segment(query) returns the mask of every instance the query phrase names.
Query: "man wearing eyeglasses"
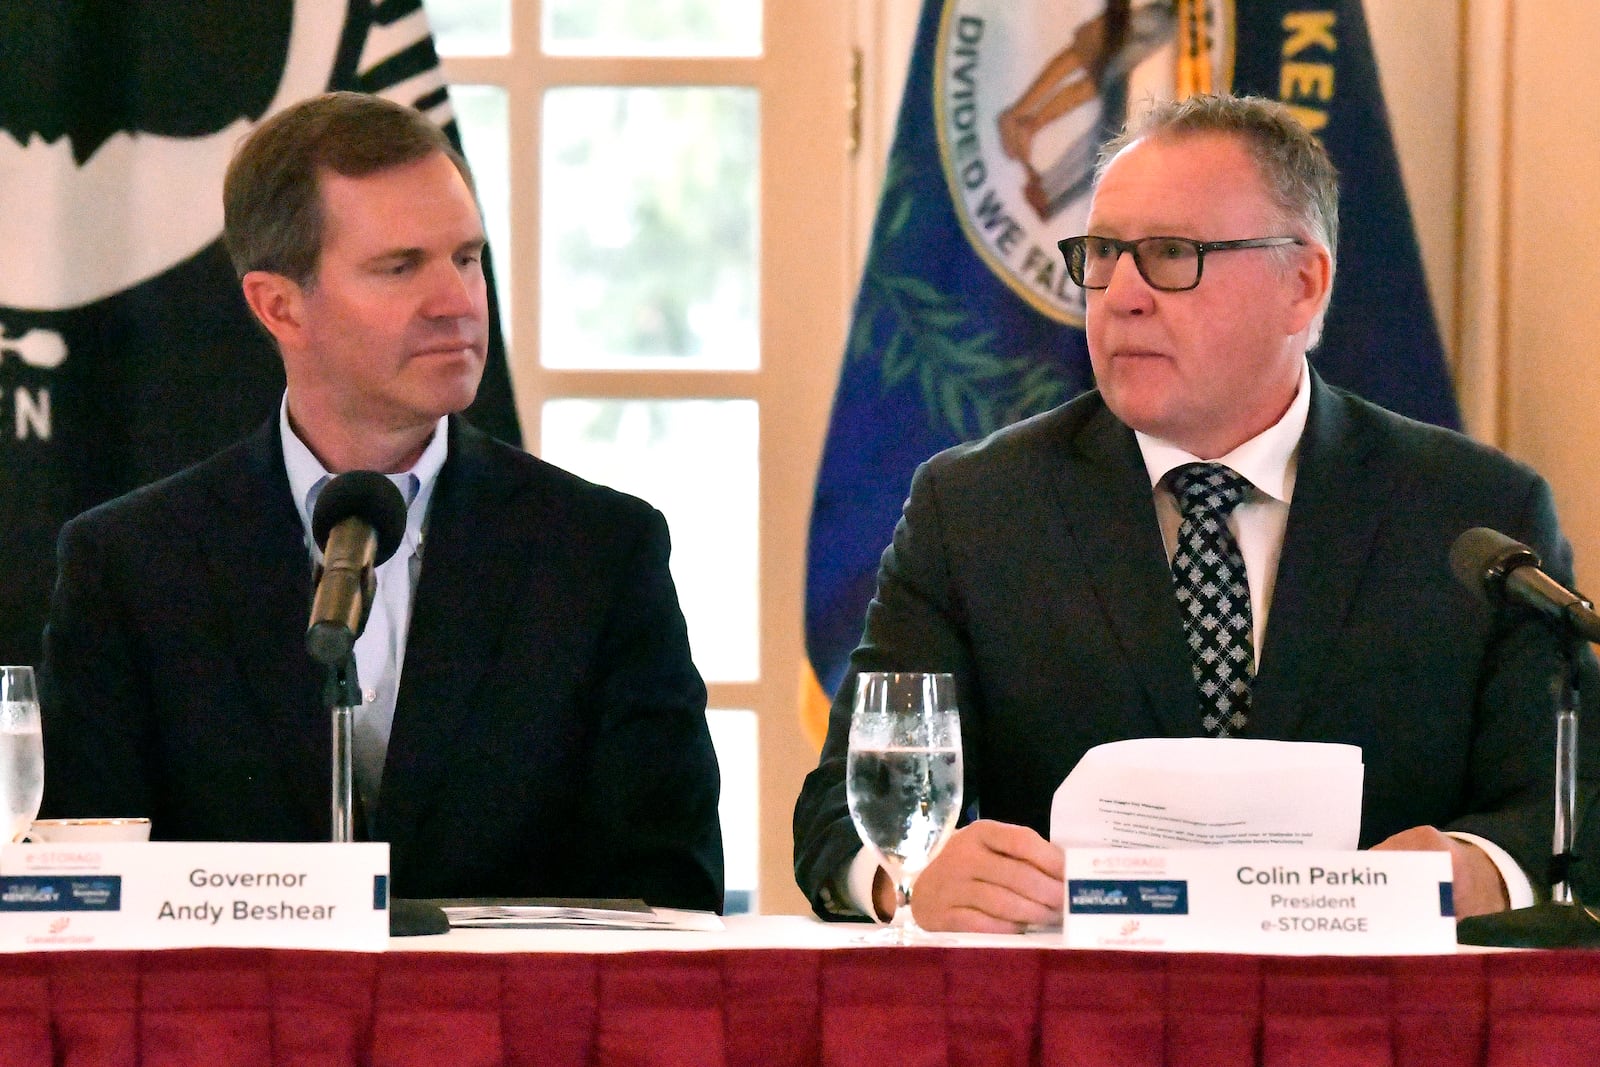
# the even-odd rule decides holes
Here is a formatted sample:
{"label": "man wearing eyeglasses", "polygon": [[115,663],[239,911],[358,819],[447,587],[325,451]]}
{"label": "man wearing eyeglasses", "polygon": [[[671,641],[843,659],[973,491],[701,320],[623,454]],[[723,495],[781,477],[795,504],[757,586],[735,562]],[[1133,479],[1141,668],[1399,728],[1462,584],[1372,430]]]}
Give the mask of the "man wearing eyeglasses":
{"label": "man wearing eyeglasses", "polygon": [[1547,684],[1561,657],[1557,640],[1535,621],[1492,617],[1449,573],[1448,548],[1464,529],[1489,525],[1533,546],[1559,580],[1570,578],[1571,552],[1557,526],[1550,489],[1535,472],[1458,434],[1406,420],[1322,382],[1308,364],[1333,287],[1337,233],[1337,176],[1323,148],[1280,104],[1207,95],[1158,106],[1105,148],[1085,234],[1060,242],[1071,278],[1086,290],[1086,332],[1097,389],[1054,410],[933,458],[917,470],[818,763],[795,811],[796,876],[821,915],[889,914],[894,892],[851,828],[842,783],[855,673],[911,668],[955,673],[962,716],[968,821],[916,882],[915,913],[924,927],[1005,932],[1061,920],[1063,855],[1045,840],[1053,792],[1093,745],[1136,736],[1232,736],[1355,743],[1364,751],[1362,847],[1450,851],[1458,916],[1529,904],[1546,883],[1551,838],[1553,718]]}

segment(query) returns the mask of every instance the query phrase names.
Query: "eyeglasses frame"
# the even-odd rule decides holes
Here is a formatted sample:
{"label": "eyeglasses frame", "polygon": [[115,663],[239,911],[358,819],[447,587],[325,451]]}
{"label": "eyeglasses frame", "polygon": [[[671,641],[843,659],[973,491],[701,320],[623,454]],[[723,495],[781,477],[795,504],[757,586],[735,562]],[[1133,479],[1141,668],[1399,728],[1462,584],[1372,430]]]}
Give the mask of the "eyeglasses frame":
{"label": "eyeglasses frame", "polygon": [[[1071,277],[1073,261],[1071,246],[1086,247],[1086,242],[1092,239],[1116,247],[1118,261],[1124,253],[1132,256],[1137,270],[1143,280],[1155,290],[1165,292],[1186,292],[1197,288],[1202,278],[1206,254],[1211,252],[1297,245],[1303,246],[1307,243],[1301,238],[1290,236],[1279,236],[1203,242],[1189,238],[1166,235],[1153,235],[1129,241],[1095,235],[1082,235],[1057,241],[1057,246]],[[1191,285],[1175,288],[1158,285],[1149,276],[1137,251],[1137,245],[1149,241],[1175,241],[1194,247],[1196,251],[1196,279]],[[1073,282],[1086,290],[1102,291],[1110,286],[1089,286],[1075,276]],[[1080,260],[1079,275],[1084,274],[1085,258]]]}

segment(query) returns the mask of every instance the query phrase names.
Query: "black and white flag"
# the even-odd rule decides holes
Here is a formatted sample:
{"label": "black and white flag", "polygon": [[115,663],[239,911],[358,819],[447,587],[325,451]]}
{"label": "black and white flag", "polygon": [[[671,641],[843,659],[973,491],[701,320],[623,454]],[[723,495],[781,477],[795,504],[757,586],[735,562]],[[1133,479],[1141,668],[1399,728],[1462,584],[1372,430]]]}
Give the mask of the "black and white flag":
{"label": "black and white flag", "polygon": [[[283,387],[281,364],[268,339],[252,322],[221,242],[221,183],[232,149],[255,124],[293,102],[334,88],[367,91],[419,108],[455,134],[450,104],[420,0],[7,0],[0,4],[0,663],[35,663],[54,572],[54,540],[62,523],[84,509],[197,461],[250,431],[272,413]],[[491,345],[488,367],[471,416],[481,428],[513,443],[521,442],[491,284]]]}

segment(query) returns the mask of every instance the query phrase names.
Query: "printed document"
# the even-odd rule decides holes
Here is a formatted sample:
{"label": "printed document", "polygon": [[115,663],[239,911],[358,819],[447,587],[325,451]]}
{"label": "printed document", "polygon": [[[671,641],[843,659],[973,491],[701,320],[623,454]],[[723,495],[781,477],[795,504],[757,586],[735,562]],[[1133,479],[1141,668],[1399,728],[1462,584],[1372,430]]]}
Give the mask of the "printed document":
{"label": "printed document", "polygon": [[1355,850],[1358,844],[1364,767],[1358,745],[1231,738],[1142,738],[1103,744],[1088,751],[1055,793],[1051,816],[1051,842],[1061,847],[1190,848],[1217,846],[1297,846],[1326,850]]}

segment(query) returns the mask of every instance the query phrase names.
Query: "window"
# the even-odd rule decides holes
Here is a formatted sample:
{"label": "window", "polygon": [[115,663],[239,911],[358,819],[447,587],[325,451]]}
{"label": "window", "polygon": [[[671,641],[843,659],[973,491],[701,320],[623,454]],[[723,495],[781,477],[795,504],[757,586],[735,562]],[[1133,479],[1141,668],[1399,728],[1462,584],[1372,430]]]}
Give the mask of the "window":
{"label": "window", "polygon": [[849,13],[832,4],[712,0],[426,0],[485,215],[519,414],[528,447],[573,472],[645,498],[666,514],[673,537],[673,570],[696,661],[710,688],[711,722],[723,772],[723,821],[730,910],[804,911],[791,874],[790,814],[801,780],[816,760],[797,723],[806,527],[814,479],[855,282],[849,221]]}

